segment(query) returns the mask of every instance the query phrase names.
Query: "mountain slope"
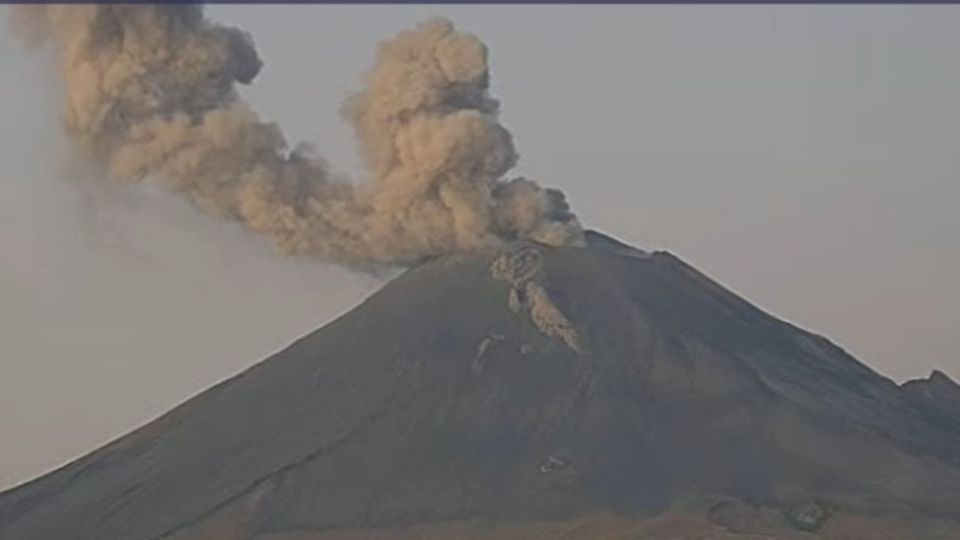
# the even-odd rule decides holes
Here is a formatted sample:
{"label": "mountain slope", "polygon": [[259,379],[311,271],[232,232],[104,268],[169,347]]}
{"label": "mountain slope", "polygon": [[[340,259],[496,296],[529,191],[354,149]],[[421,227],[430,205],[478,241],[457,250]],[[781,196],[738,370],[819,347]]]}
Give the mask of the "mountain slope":
{"label": "mountain slope", "polygon": [[449,522],[520,524],[611,514],[641,520],[704,497],[728,497],[786,513],[813,503],[838,512],[893,515],[924,520],[960,518],[960,431],[939,399],[937,407],[876,373],[825,340],[767,315],[668,253],[646,253],[593,232],[588,247],[552,248],[522,243],[495,252],[443,258],[406,272],[351,312],[253,368],[201,394],[155,422],[47,476],[0,495],[0,538],[18,540],[199,538],[232,540],[315,531],[357,530]]}

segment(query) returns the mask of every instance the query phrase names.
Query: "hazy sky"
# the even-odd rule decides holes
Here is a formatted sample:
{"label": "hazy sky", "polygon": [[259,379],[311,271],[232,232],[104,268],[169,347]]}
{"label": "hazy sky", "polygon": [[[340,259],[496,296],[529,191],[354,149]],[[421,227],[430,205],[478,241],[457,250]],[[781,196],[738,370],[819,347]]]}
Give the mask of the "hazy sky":
{"label": "hazy sky", "polygon": [[[370,63],[377,41],[430,15],[443,14],[489,43],[495,93],[502,101],[502,120],[512,130],[522,157],[517,171],[565,191],[584,223],[644,248],[671,250],[765,309],[834,340],[863,361],[896,380],[925,375],[936,367],[960,379],[960,357],[955,342],[960,332],[960,211],[960,124],[959,7],[869,7],[589,6],[538,7],[216,6],[208,14],[252,31],[267,67],[244,94],[265,117],[280,122],[291,140],[310,139],[342,170],[358,169],[353,140],[336,109]],[[248,237],[231,225],[213,222],[162,193],[119,188],[79,178],[60,166],[57,88],[42,55],[28,56],[7,36],[0,50],[0,164],[0,489],[28,479],[102,444],[252,363],[355,304],[379,285],[379,280],[311,262],[276,258],[266,242]]]}

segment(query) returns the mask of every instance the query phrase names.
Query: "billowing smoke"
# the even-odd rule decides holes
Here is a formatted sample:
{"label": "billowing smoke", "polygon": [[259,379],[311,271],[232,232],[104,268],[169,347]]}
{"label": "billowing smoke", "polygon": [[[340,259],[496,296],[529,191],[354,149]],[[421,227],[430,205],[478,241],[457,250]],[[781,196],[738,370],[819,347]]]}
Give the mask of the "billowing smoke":
{"label": "billowing smoke", "polygon": [[119,182],[158,181],[189,198],[201,210],[240,222],[247,229],[271,237],[284,253],[309,255],[346,264],[408,264],[430,257],[524,237],[555,245],[581,242],[581,231],[562,194],[523,178],[503,178],[518,160],[510,133],[497,121],[498,103],[488,93],[489,76],[486,46],[474,36],[458,32],[448,20],[434,18],[381,44],[363,90],[347,99],[342,113],[354,128],[370,178],[357,184],[338,175],[306,145],[290,148],[278,126],[264,121],[236,94],[235,83],[250,84],[262,66],[249,34],[209,22],[198,5],[84,5],[13,7],[13,27],[28,44],[51,43],[55,48],[65,89],[63,125],[75,147]]}

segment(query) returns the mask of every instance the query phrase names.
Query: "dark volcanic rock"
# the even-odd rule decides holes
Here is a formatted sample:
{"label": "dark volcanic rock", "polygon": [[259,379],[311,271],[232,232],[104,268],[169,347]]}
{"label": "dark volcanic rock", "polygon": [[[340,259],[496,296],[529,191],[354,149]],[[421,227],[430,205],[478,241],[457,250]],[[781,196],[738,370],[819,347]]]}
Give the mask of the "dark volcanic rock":
{"label": "dark volcanic rock", "polygon": [[907,399],[926,415],[931,421],[944,428],[960,434],[960,386],[942,372],[934,370],[928,379],[919,379],[906,382],[902,385],[902,389]]}
{"label": "dark volcanic rock", "polygon": [[404,273],[351,312],[258,365],[200,395],[151,424],[51,474],[0,495],[0,538],[22,540],[244,539],[293,531],[382,528],[471,520],[503,524],[603,514],[642,516],[660,513],[691,497],[716,494],[771,508],[794,509],[816,499],[842,511],[950,519],[960,517],[960,430],[942,418],[953,400],[937,385],[899,387],[825,340],[762,312],[668,253],[646,253],[592,232],[589,247],[556,248],[519,244],[502,252],[443,258]]}

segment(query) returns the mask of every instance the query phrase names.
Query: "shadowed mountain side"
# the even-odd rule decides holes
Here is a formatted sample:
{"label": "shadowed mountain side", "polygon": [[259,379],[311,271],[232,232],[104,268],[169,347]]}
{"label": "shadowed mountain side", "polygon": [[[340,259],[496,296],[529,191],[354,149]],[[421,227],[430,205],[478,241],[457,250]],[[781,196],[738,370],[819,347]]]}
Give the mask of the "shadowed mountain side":
{"label": "shadowed mountain side", "polygon": [[903,390],[907,395],[907,399],[913,403],[916,407],[925,412],[930,420],[945,429],[960,433],[960,386],[941,371],[934,371],[929,378],[909,381],[902,385]]}
{"label": "shadowed mountain side", "polygon": [[827,531],[835,516],[859,514],[934,523],[934,518],[960,518],[960,428],[944,419],[950,408],[932,409],[912,393],[871,370],[825,339],[769,316],[666,252],[649,254],[596,233],[587,233],[588,247],[553,248],[522,241],[497,252],[445,257],[408,271],[349,313],[260,364],[194,398],[157,421],[57,471],[0,496],[0,537],[22,540],[276,539],[336,539],[318,531],[398,530],[421,525],[460,522],[520,531],[534,523],[610,518],[636,524],[697,497],[719,495],[763,506],[785,515],[813,504],[813,517],[792,525]]}

